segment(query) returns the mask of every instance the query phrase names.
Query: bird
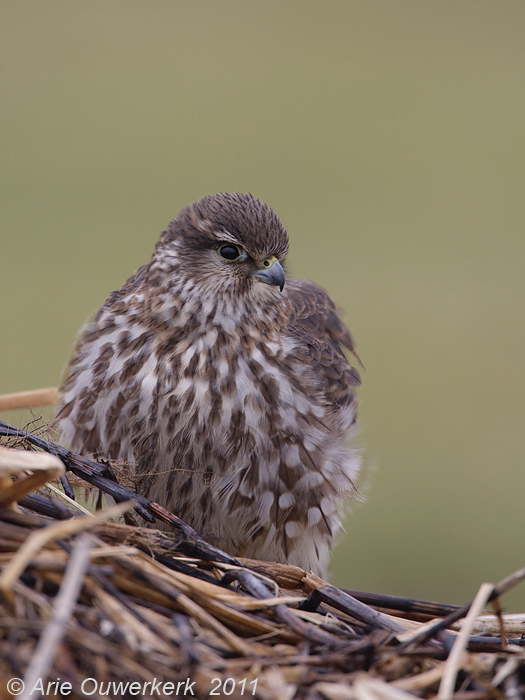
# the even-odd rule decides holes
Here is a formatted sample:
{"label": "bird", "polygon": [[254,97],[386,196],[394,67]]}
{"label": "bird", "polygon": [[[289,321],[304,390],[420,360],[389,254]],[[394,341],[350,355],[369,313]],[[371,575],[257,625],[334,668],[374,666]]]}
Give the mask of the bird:
{"label": "bird", "polygon": [[354,391],[361,378],[347,356],[356,356],[353,339],[331,297],[313,282],[291,278],[284,263],[290,246],[287,232],[274,210],[251,194],[223,193],[205,196],[182,210],[161,235],[150,262],[142,266],[117,291],[113,292],[82,332],[61,386],[56,422],[62,443],[80,455],[132,462],[140,492],[172,511],[212,544],[234,556],[292,564],[326,577],[331,550],[342,529],[341,519],[348,504],[361,498],[356,485],[362,459],[354,437],[359,403]]}

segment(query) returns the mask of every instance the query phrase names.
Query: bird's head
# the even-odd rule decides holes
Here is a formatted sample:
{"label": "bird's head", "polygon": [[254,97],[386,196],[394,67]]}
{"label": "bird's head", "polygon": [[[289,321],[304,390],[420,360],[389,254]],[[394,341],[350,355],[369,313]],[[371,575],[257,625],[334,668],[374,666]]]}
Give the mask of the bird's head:
{"label": "bird's head", "polygon": [[198,294],[202,297],[214,296],[232,301],[251,300],[256,303],[275,303],[285,285],[285,271],[283,265],[289,246],[288,235],[279,218],[271,208],[250,194],[235,194],[223,193],[205,197],[183,209],[175,220],[171,222],[157,245],[152,263],[152,273],[163,277],[163,285],[171,280],[174,292],[181,296]]}

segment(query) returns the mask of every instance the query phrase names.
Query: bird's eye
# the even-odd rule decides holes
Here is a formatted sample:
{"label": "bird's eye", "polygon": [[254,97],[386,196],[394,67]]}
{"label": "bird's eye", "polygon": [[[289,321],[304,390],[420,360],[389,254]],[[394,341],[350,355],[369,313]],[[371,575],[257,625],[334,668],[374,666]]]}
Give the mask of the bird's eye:
{"label": "bird's eye", "polygon": [[242,252],[240,248],[234,245],[228,244],[229,245],[224,245],[219,249],[220,255],[224,258],[229,261],[235,261],[242,257]]}

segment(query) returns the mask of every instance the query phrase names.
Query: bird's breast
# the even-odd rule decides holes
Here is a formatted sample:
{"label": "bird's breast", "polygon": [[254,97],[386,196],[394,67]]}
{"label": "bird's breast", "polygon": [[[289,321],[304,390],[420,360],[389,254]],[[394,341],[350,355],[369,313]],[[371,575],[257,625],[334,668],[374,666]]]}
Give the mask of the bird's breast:
{"label": "bird's breast", "polygon": [[212,430],[226,439],[231,435],[232,427],[240,422],[255,434],[260,431],[268,435],[268,428],[271,424],[276,429],[275,421],[286,422],[286,415],[311,408],[311,402],[294,382],[294,378],[284,368],[286,364],[285,359],[293,350],[293,344],[271,338],[264,338],[259,334],[247,333],[240,337],[223,334],[215,328],[193,340],[183,341],[175,350],[170,358],[165,372],[166,384],[163,399],[169,412],[176,408],[181,431],[191,424]]}

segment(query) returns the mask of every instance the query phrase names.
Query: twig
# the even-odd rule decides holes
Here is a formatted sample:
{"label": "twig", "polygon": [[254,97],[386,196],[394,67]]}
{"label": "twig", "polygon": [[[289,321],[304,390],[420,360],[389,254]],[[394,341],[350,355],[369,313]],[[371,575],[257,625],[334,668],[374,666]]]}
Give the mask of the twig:
{"label": "twig", "polygon": [[51,483],[47,482],[45,485],[46,488],[52,491],[60,498],[64,500],[69,504],[75,509],[81,512],[85,515],[93,516],[93,513],[91,512],[79,503],[57,488]]}
{"label": "twig", "polygon": [[503,666],[501,666],[496,674],[492,680],[491,685],[494,687],[496,687],[501,683],[507,679],[507,677],[516,672],[522,660],[515,656],[508,659]]}
{"label": "twig", "polygon": [[519,684],[516,675],[511,675],[506,678],[504,682],[505,696],[506,700],[522,700],[522,695],[520,691]]}
{"label": "twig", "polygon": [[32,690],[39,679],[46,679],[56,654],[58,646],[65,633],[65,626],[71,616],[82,586],[85,573],[90,563],[89,555],[92,539],[89,534],[85,533],[78,538],[53,607],[53,616],[43,631],[24,678],[25,688],[21,696],[21,700],[29,700],[32,695]]}
{"label": "twig", "polygon": [[370,626],[374,629],[380,629],[396,633],[406,630],[405,628],[382,614],[378,612],[344,592],[331,585],[327,584],[318,589],[322,601],[360,621]]}
{"label": "twig", "polygon": [[[26,451],[0,446],[0,506],[7,506],[16,502],[25,495],[51,479],[57,479],[64,471],[63,464],[53,455]],[[12,482],[10,477],[25,474],[29,470],[31,474]]]}
{"label": "twig", "polygon": [[31,492],[18,501],[19,506],[49,518],[56,520],[66,520],[74,517],[78,517],[79,513],[77,509],[72,508],[68,506],[60,500],[51,496],[49,493],[43,493]]}
{"label": "twig", "polygon": [[525,579],[525,566],[510,575],[501,580],[499,583],[494,586],[494,590],[489,599],[489,601],[499,597],[503,594],[507,592],[516,585]]}
{"label": "twig", "polygon": [[79,533],[114,517],[119,517],[133,506],[132,502],[115,505],[108,510],[100,511],[95,516],[86,516],[59,522],[42,529],[35,531],[28,537],[0,576],[0,591],[9,591],[13,584],[24,570],[34,554],[51,541]]}
{"label": "twig", "polygon": [[436,683],[441,680],[446,665],[442,663],[439,665],[413,676],[405,677],[392,683],[401,690],[410,691],[415,691],[420,690]]}
{"label": "twig", "polygon": [[[291,628],[296,633],[302,637],[318,644],[328,645],[333,648],[341,648],[346,646],[345,642],[331,634],[317,628],[301,619],[296,613],[285,605],[277,605],[272,608],[277,617]],[[239,569],[236,573],[236,577],[241,584],[247,590],[255,597],[262,600],[270,598],[271,593],[267,587],[257,575],[245,569]]]}
{"label": "twig", "polygon": [[450,605],[398,596],[351,590],[349,589],[340,589],[344,592],[361,602],[374,607],[379,608],[415,614],[433,618],[440,617],[444,617],[458,610],[460,606],[454,605]]}
{"label": "twig", "polygon": [[467,653],[466,650],[470,633],[474,626],[476,618],[484,608],[494,589],[493,584],[485,583],[481,586],[470,608],[463,627],[456,640],[446,663],[445,669],[440,684],[438,695],[438,700],[450,700],[452,697],[457,676],[463,655]]}
{"label": "twig", "polygon": [[51,387],[43,389],[26,391],[0,395],[0,411],[24,409],[50,405],[54,405],[58,400],[58,391],[56,387]]}
{"label": "twig", "polygon": [[405,628],[400,625],[381,613],[371,608],[367,605],[359,601],[343,591],[327,583],[317,576],[311,573],[305,575],[305,583],[307,587],[318,591],[322,601],[349,615],[354,618],[369,625],[374,629],[381,629],[395,633],[404,632]]}
{"label": "twig", "polygon": [[[427,626],[422,630],[420,634],[414,636],[408,641],[401,644],[397,649],[399,651],[404,651],[408,646],[416,643],[420,644],[424,644],[441,630],[444,630],[468,614],[472,603],[471,602],[459,608],[446,617],[432,625]],[[493,591],[488,598],[487,603],[497,598],[525,579],[525,566],[507,577],[506,577],[493,587]]]}

